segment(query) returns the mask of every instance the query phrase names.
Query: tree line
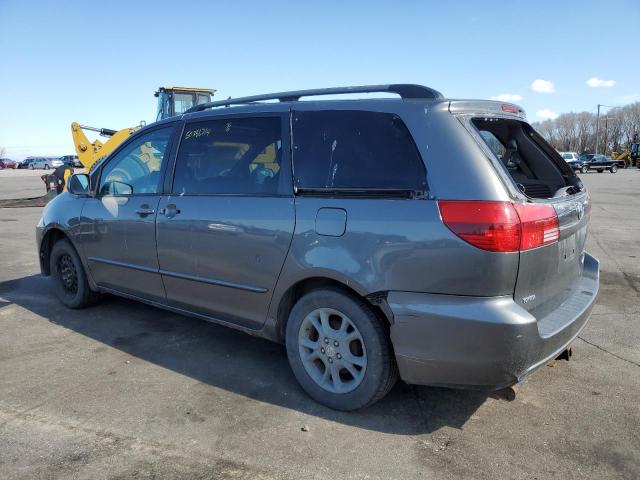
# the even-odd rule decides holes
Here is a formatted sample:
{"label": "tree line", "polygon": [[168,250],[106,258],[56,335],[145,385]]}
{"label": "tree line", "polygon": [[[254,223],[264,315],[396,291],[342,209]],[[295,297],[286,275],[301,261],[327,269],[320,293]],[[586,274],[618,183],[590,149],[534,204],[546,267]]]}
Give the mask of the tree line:
{"label": "tree line", "polygon": [[536,122],[531,125],[550,142],[553,147],[560,151],[570,151],[580,153],[596,153],[596,134],[598,138],[597,153],[611,154],[613,152],[622,152],[626,150],[630,143],[637,143],[640,139],[640,101],[623,107],[611,109],[600,113],[599,130],[597,135],[597,115],[590,112],[568,113],[562,114],[555,119]]}

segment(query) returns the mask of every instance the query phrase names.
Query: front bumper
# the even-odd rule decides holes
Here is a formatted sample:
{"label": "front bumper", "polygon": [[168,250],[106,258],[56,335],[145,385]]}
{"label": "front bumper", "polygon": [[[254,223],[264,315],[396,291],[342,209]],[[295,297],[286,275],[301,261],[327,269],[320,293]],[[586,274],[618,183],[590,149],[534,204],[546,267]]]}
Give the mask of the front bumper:
{"label": "front bumper", "polygon": [[577,283],[571,296],[556,309],[544,318],[536,318],[516,303],[512,297],[474,297],[406,292],[389,292],[386,300],[395,318],[390,330],[401,378],[408,383],[495,390],[515,384],[548,361],[557,357],[577,336],[585,326],[597,296],[599,285],[599,261],[585,252],[583,275]]}

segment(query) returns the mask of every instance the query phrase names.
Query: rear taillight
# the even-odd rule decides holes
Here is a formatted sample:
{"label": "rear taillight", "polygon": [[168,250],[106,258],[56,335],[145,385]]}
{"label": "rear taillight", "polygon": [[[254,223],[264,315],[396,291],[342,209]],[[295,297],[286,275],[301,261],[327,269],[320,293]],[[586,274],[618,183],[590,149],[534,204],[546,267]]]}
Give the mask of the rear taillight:
{"label": "rear taillight", "polygon": [[513,204],[516,210],[520,219],[521,225],[521,237],[520,250],[528,250],[552,243],[556,242],[559,238],[559,224],[557,215],[554,208],[550,205],[542,204]]}
{"label": "rear taillight", "polygon": [[558,220],[555,210],[551,205],[485,201],[470,201],[442,200],[438,202],[442,219],[446,226],[459,237],[480,249],[497,252],[512,252],[532,249],[555,242],[559,239],[559,229]]}

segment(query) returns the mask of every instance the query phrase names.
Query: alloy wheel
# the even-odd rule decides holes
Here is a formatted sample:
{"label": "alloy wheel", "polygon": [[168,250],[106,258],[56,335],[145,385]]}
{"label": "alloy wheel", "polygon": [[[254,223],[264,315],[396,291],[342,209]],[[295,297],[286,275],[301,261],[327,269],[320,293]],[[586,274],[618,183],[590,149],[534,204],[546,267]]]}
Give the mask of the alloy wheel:
{"label": "alloy wheel", "polygon": [[333,393],[342,394],[350,392],[357,388],[363,380],[367,365],[367,355],[363,339],[361,334],[353,322],[345,315],[337,310],[329,308],[318,308],[307,315],[301,324],[298,337],[299,354],[306,371],[316,384],[326,391]]}

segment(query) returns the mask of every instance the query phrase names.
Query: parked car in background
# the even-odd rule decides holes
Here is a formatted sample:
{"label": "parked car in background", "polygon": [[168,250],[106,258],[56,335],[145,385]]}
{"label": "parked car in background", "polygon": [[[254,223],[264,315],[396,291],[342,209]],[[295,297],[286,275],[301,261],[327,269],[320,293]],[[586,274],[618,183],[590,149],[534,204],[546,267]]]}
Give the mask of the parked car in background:
{"label": "parked car in background", "polygon": [[1,158],[0,161],[0,169],[16,169],[19,163],[15,161],[7,158]]}
{"label": "parked car in background", "polygon": [[79,159],[77,155],[67,155],[59,158],[64,164],[73,168],[83,168],[83,166]]}
{"label": "parked car in background", "polygon": [[604,170],[608,170],[612,173],[616,173],[618,168],[618,163],[609,157],[602,154],[582,154],[576,163],[579,168],[575,168],[582,173],[586,173],[591,170],[595,170],[601,174]]}
{"label": "parked car in background", "polygon": [[29,169],[43,169],[47,170],[52,168],[56,168],[64,165],[63,161],[58,158],[50,157],[32,157],[30,162],[28,166]]}
{"label": "parked car in background", "polygon": [[32,157],[28,157],[19,162],[17,169],[25,169],[29,168],[30,164],[34,161],[34,158]]}
{"label": "parked car in background", "polygon": [[[350,410],[373,404],[392,388],[398,376],[409,383],[493,390],[513,385],[563,352],[584,328],[598,293],[599,263],[584,249],[591,205],[585,185],[527,121],[524,112],[515,105],[489,101],[448,100],[435,90],[413,84],[290,92],[214,102],[137,130],[88,174],[76,174],[69,178],[68,189],[47,204],[37,225],[38,256],[43,274],[52,276],[53,291],[65,306],[81,309],[96,300],[96,292],[109,292],[236,328],[285,344],[292,372],[309,396],[332,408]],[[300,97],[392,91],[402,99],[382,99],[297,101]]]}
{"label": "parked car in background", "polygon": [[610,158],[611,158],[613,162],[617,165],[618,168],[627,168],[628,166],[624,159],[614,159],[611,157],[607,157]]}
{"label": "parked car in background", "polygon": [[573,161],[577,161],[579,157],[579,155],[575,152],[559,152],[563,159],[568,162]]}
{"label": "parked car in background", "polygon": [[579,166],[578,161],[579,155],[575,152],[558,152],[565,161],[571,166],[574,171],[579,170]]}

